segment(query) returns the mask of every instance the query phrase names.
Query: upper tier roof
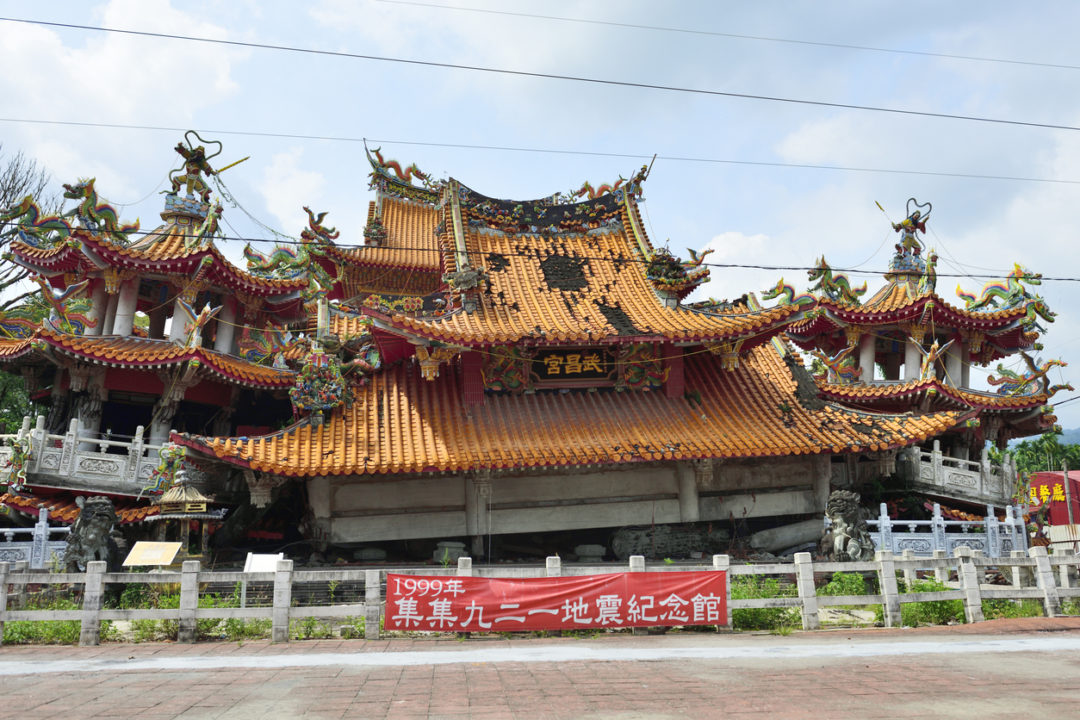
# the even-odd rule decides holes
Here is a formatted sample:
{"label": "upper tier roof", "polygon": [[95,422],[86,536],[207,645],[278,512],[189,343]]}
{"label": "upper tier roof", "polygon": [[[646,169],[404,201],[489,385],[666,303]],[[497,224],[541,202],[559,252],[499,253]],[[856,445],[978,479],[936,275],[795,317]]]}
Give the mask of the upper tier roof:
{"label": "upper tier roof", "polygon": [[122,367],[152,368],[173,366],[192,361],[198,362],[206,371],[229,382],[250,387],[287,388],[295,384],[296,372],[289,370],[275,368],[257,364],[204,347],[188,347],[165,340],[152,340],[134,337],[70,335],[44,326],[31,337],[16,339],[0,339],[0,362],[15,360],[32,351],[50,351],[95,364]]}
{"label": "upper tier roof", "polygon": [[[802,386],[811,382],[794,356],[789,366],[771,343],[754,349],[735,371],[721,371],[721,360],[706,352],[685,357],[686,386],[697,391],[694,397],[671,398],[660,392],[643,393],[583,392],[488,396],[482,405],[465,406],[459,373],[445,372],[433,381],[423,380],[416,364],[402,363],[373,376],[364,387],[355,388],[352,407],[335,409],[322,427],[312,427],[307,421],[271,435],[247,438],[219,438],[174,434],[173,439],[202,453],[253,469],[291,476],[374,474],[617,463],[699,458],[742,458],[882,450],[909,445],[952,428],[962,417],[958,411],[918,415],[879,415],[848,410],[813,398],[812,383],[796,392],[798,375]],[[811,397],[805,406],[798,401],[808,390]]]}
{"label": "upper tier roof", "polygon": [[439,317],[411,317],[402,313],[387,315],[369,311],[387,329],[442,342],[472,346],[530,341],[536,343],[593,343],[643,339],[682,341],[720,341],[751,336],[746,347],[769,338],[803,310],[790,305],[761,311],[737,310],[710,312],[667,306],[647,277],[645,254],[651,250],[631,211],[632,201],[627,197],[613,211],[612,221],[595,230],[553,234],[500,232],[471,224],[461,227],[465,255],[473,268],[483,271],[478,306],[472,314],[460,308]]}

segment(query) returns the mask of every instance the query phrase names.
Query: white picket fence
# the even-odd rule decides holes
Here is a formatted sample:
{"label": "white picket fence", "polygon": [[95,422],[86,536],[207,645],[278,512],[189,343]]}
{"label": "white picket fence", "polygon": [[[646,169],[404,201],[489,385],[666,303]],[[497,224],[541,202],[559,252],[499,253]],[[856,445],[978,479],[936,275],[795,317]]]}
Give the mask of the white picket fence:
{"label": "white picket fence", "polygon": [[[460,558],[457,567],[378,569],[294,570],[292,560],[278,560],[276,571],[255,573],[203,571],[197,561],[185,561],[180,572],[107,573],[103,562],[90,562],[87,573],[48,573],[0,562],[0,632],[5,621],[81,620],[80,645],[99,645],[101,620],[178,620],[178,642],[195,642],[197,621],[213,618],[270,619],[273,642],[288,642],[290,621],[307,618],[364,617],[366,639],[379,639],[386,573],[514,578],[567,576],[625,572],[626,566],[563,565],[558,557],[549,557],[544,567],[496,566],[473,567],[470,558]],[[966,622],[983,621],[983,599],[1038,600],[1049,618],[1060,614],[1062,600],[1080,597],[1080,587],[1073,587],[1070,579],[1080,568],[1080,556],[1049,556],[1044,547],[1032,547],[1027,554],[1018,551],[1008,558],[989,559],[967,547],[959,547],[950,558],[940,551],[930,558],[879,552],[872,562],[813,562],[809,553],[797,553],[794,563],[756,564],[732,564],[727,555],[713,555],[711,565],[663,564],[646,567],[643,556],[630,557],[629,571],[726,571],[729,579],[740,576],[785,576],[794,580],[797,596],[732,600],[729,581],[726,623],[717,629],[732,629],[732,610],[760,608],[799,608],[803,629],[819,629],[822,607],[882,604],[885,626],[900,626],[902,603],[948,600],[962,600]],[[112,609],[103,607],[106,584],[179,583],[180,600],[178,609]],[[255,583],[272,586],[272,604],[258,607],[198,607],[201,586]],[[8,609],[34,585],[78,585],[83,588],[81,610]],[[814,577],[838,572],[876,573],[881,593],[841,596],[818,596]],[[316,583],[363,583],[364,602],[300,605],[295,586]],[[902,574],[909,588],[917,572],[930,573],[952,589],[933,592],[899,593],[897,575]],[[987,584],[982,581],[988,569],[1004,573],[1012,584]]]}

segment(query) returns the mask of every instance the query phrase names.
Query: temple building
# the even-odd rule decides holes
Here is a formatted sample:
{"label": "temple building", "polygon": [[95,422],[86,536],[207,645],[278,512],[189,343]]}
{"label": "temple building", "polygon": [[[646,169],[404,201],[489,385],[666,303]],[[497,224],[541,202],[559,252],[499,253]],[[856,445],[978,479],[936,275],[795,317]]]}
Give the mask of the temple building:
{"label": "temple building", "polygon": [[[1024,289],[1037,277],[1019,268],[1000,291],[951,306],[935,294],[932,253],[923,260],[907,227],[882,289],[866,300],[821,260],[811,294],[798,295],[782,281],[760,301],[752,292],[730,301],[686,304],[685,297],[709,278],[703,255],[682,261],[650,241],[639,215],[648,166],[627,180],[527,201],[498,199],[370,153],[372,199],[363,239],[346,242],[313,211],[299,238],[263,254],[246,246],[242,269],[220,250],[223,204],[211,201],[211,180],[227,196],[206,148],[187,133],[157,229],[142,233],[97,199],[92,180],[64,188],[79,207],[62,217],[43,218],[24,202],[2,214],[18,226],[10,255],[38,276],[53,315],[39,324],[16,314],[1,319],[0,364],[23,375],[36,401],[49,405],[48,417],[28,421],[3,451],[11,469],[4,505],[20,512],[41,503],[67,508],[75,494],[104,493],[137,525],[158,512],[157,499],[183,474],[186,489],[231,510],[223,523],[229,538],[265,530],[269,517],[317,548],[458,537],[482,556],[496,537],[662,524],[722,524],[820,517],[830,492],[902,473],[896,462],[907,459],[935,497],[1004,506],[1012,493],[1007,468],[984,468],[997,479],[974,495],[934,475],[934,452],[966,462],[985,442],[1042,432],[1052,421],[1046,375],[1000,379],[1006,393],[971,390],[968,368],[1036,347],[1039,320],[1053,320],[1044,302]],[[827,372],[815,380],[799,350],[819,355]]]}

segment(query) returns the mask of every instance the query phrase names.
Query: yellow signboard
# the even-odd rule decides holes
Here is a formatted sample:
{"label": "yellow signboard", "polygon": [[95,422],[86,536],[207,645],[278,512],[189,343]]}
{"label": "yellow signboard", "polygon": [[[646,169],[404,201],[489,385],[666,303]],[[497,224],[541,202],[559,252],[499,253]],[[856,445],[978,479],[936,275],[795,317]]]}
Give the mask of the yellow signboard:
{"label": "yellow signboard", "polygon": [[123,566],[161,566],[171,564],[183,544],[179,542],[156,542],[138,541],[133,547],[123,562]]}

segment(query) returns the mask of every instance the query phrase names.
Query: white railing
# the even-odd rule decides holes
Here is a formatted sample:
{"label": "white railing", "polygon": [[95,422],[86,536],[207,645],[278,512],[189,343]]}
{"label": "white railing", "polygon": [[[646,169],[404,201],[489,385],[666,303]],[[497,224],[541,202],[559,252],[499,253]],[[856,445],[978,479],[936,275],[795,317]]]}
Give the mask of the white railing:
{"label": "white railing", "polygon": [[[26,472],[36,476],[35,484],[128,495],[137,495],[148,485],[151,473],[159,463],[158,452],[162,446],[149,444],[143,441],[143,427],[139,426],[130,441],[81,434],[78,419],[72,419],[67,434],[59,435],[45,432],[44,417],[38,416],[34,427],[30,428],[30,418],[25,418],[20,432],[13,435],[0,435],[0,466],[11,458],[12,451],[11,444],[16,439],[31,450]],[[108,451],[119,448],[121,453]]]}
{"label": "white railing", "polygon": [[1024,522],[1022,508],[1015,506],[1005,506],[1005,520],[997,520],[993,506],[988,506],[985,518],[981,521],[965,521],[947,520],[943,517],[939,503],[933,505],[933,517],[929,520],[893,520],[889,517],[886,503],[881,503],[879,517],[867,520],[876,549],[900,554],[910,550],[917,556],[932,556],[936,550],[951,556],[957,547],[968,547],[991,558],[1007,557],[1014,551],[1026,551],[1028,547],[1026,526]]}
{"label": "white railing", "polygon": [[[24,562],[32,569],[44,569],[62,561],[66,550],[67,542],[66,537],[52,539],[52,535],[64,536],[70,533],[70,527],[62,526],[50,527],[48,523],[49,510],[43,507],[39,511],[38,520],[33,528],[0,528],[0,535],[4,539],[0,544],[0,561],[13,563]],[[27,540],[17,539],[27,536]]]}
{"label": "white railing", "polygon": [[[273,642],[287,642],[292,619],[363,616],[366,639],[379,639],[386,573],[496,577],[551,577],[626,572],[625,566],[563,566],[558,557],[548,557],[545,567],[472,566],[471,558],[461,558],[456,568],[355,569],[294,571],[292,560],[278,560],[276,572],[204,572],[197,561],[185,561],[180,572],[108,573],[104,562],[91,562],[86,573],[48,573],[14,569],[7,563],[0,563],[0,631],[5,621],[81,620],[80,645],[96,645],[100,643],[100,623],[104,620],[177,620],[179,642],[195,642],[198,620],[221,618],[270,619]],[[820,608],[841,605],[882,605],[884,624],[890,628],[901,624],[901,603],[961,599],[967,623],[983,621],[983,599],[1038,600],[1049,618],[1061,614],[1063,599],[1080,598],[1080,587],[1071,587],[1070,578],[1080,567],[1080,557],[1072,555],[1050,557],[1044,547],[1034,547],[1027,553],[1015,552],[1008,558],[988,559],[966,547],[958,547],[951,558],[939,551],[931,558],[918,558],[909,552],[900,557],[880,551],[872,562],[813,562],[809,553],[797,553],[794,563],[732,565],[727,555],[713,555],[711,565],[650,565],[649,571],[718,570],[734,576],[785,576],[793,579],[798,593],[790,597],[732,599],[731,582],[727,583],[727,618],[718,628],[732,628],[732,610],[761,608],[799,608],[803,629],[820,627]],[[180,584],[179,609],[104,609],[105,585],[130,583]],[[30,584],[82,584],[82,609],[74,610],[8,609],[9,594],[19,598]],[[209,583],[234,584],[262,583],[272,587],[271,602],[258,607],[199,607],[200,587]],[[880,593],[819,597],[814,576],[839,572],[877,574]],[[305,583],[363,583],[364,601],[324,605],[292,603],[304,599],[302,593],[294,593],[294,585]],[[902,575],[909,589],[918,571],[929,571],[950,589],[940,591],[900,593],[897,574]],[[988,568],[1009,574],[1010,585],[993,585],[982,582]],[[643,556],[630,557],[630,572],[646,570]]]}
{"label": "white railing", "polygon": [[931,493],[936,495],[1001,506],[1009,504],[1016,485],[1016,470],[1012,456],[1006,455],[1003,466],[996,466],[990,462],[987,449],[983,448],[980,460],[974,461],[948,457],[942,453],[939,441],[935,440],[932,452],[925,452],[913,447],[901,453],[900,460],[909,464],[906,473],[909,485],[912,489]]}

